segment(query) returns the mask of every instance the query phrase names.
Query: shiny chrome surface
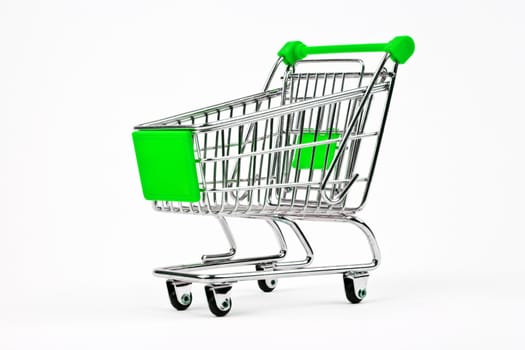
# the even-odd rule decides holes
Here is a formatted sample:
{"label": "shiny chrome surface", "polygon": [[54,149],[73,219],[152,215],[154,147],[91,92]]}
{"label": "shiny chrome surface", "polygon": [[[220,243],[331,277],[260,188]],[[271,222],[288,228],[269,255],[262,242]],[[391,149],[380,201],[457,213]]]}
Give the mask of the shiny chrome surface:
{"label": "shiny chrome surface", "polygon": [[228,252],[224,253],[214,254],[206,254],[202,255],[201,259],[203,263],[214,261],[218,261],[231,259],[235,255],[236,251],[236,244],[235,242],[229,226],[225,218],[221,216],[215,216],[219,222],[228,241],[230,247]]}
{"label": "shiny chrome surface", "polygon": [[[397,73],[397,64],[391,62],[387,53],[373,71],[367,69],[364,61],[359,59],[327,59],[298,61],[295,66],[285,68],[280,58],[274,63],[263,87],[263,92],[140,125],[136,129],[163,128],[174,129],[183,128],[193,130],[195,156],[201,192],[201,200],[195,203],[154,201],[153,209],[163,212],[216,216],[230,246],[225,253],[202,255],[200,263],[163,267],[154,270],[154,275],[176,281],[178,288],[187,288],[191,282],[205,283],[217,302],[218,309],[223,311],[231,306],[229,291],[233,282],[252,280],[265,280],[269,283],[281,278],[342,273],[346,279],[352,279],[356,290],[365,293],[369,272],[375,269],[381,261],[381,255],[374,233],[365,223],[356,217],[356,212],[362,209],[367,199],[376,164]],[[306,236],[297,223],[302,220],[346,222],[356,227],[365,235],[372,255],[371,260],[363,263],[327,266],[312,266],[314,255]],[[232,232],[226,220],[227,216],[267,221],[280,246],[277,254],[236,259],[237,247]],[[281,226],[288,226],[299,241],[305,253],[304,259],[292,261],[285,260],[288,249]],[[318,170],[314,165],[315,152],[325,146],[324,167]],[[306,148],[311,152],[309,166],[298,165]],[[279,88],[270,88],[275,81],[279,70],[283,71]],[[308,134],[313,135],[313,142],[303,143],[303,137]],[[213,273],[214,268],[229,268],[228,272]],[[333,158],[329,161],[329,147],[335,147]]]}
{"label": "shiny chrome surface", "polygon": [[[365,236],[368,242],[372,256],[371,261],[366,263],[330,266],[305,267],[311,263],[311,258],[307,262],[298,267],[297,261],[287,266],[284,262],[279,264],[277,269],[259,271],[239,271],[216,274],[201,271],[217,267],[228,267],[248,265],[253,265],[262,262],[253,258],[244,259],[230,260],[219,262],[215,261],[204,263],[200,263],[159,268],[154,270],[154,275],[160,277],[168,278],[188,282],[197,282],[210,284],[219,283],[231,283],[239,281],[266,279],[274,279],[290,277],[307,276],[342,273],[353,272],[367,272],[375,269],[379,264],[381,260],[381,254],[375,237],[371,229],[361,220],[353,216],[347,217],[340,217],[334,220],[350,223],[357,227]],[[282,217],[277,219],[287,223],[292,222],[296,225],[295,221]],[[303,233],[301,238],[309,245]],[[274,268],[277,263],[273,263]],[[301,239],[304,248],[305,245]]]}
{"label": "shiny chrome surface", "polygon": [[[269,89],[282,62],[278,59],[271,70],[263,92],[179,115],[139,125],[137,129],[158,128],[191,128],[194,132],[195,154],[202,199],[197,203],[155,202],[153,207],[162,211],[208,215],[245,215],[266,217],[283,216],[319,216],[327,218],[354,213],[361,209],[365,203],[376,162],[396,73],[397,65],[387,69],[388,53],[374,71],[366,71],[364,61],[355,59],[303,60],[284,71],[281,88]],[[325,159],[326,167],[319,169],[314,166],[313,158],[323,145],[326,153],[319,156]],[[302,165],[300,155],[310,151],[309,168]],[[335,156],[329,161],[328,146],[335,148]],[[305,133],[313,136],[313,142],[302,142]],[[334,64],[338,66],[326,71],[319,72],[319,66],[328,69]]]}
{"label": "shiny chrome surface", "polygon": [[[273,264],[282,259],[286,256],[288,248],[282,232],[276,221],[281,221],[289,225],[295,224],[293,222],[289,223],[289,220],[278,218],[266,219],[266,221],[274,233],[280,249],[278,253],[270,255],[233,259],[236,252],[236,244],[231,230],[224,217],[216,216],[221,225],[226,236],[230,244],[230,249],[227,253],[210,255],[212,254],[203,255],[201,258],[202,264],[185,265],[191,269],[199,268],[203,266],[210,267],[235,266],[260,264],[269,263]],[[301,266],[302,261],[294,263]],[[297,236],[302,244],[303,242],[299,236],[301,233]],[[307,248],[304,249],[308,252]]]}
{"label": "shiny chrome surface", "polygon": [[309,243],[304,234],[297,224],[297,223],[293,221],[283,217],[275,217],[273,222],[280,222],[285,224],[289,226],[292,230],[298,239],[305,251],[306,256],[303,260],[282,262],[273,262],[273,268],[277,270],[282,269],[293,267],[297,268],[307,266],[311,264],[313,259],[314,255],[313,251]]}

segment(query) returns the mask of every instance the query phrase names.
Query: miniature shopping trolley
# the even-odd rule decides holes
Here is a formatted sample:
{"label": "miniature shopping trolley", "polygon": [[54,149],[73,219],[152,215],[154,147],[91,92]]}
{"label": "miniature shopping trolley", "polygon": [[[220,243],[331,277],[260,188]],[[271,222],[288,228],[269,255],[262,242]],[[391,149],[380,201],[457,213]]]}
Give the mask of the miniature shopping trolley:
{"label": "miniature shopping trolley", "polygon": [[[298,41],[289,42],[281,49],[264,86],[263,92],[167,118],[138,125],[132,134],[144,198],[153,202],[154,209],[164,212],[215,216],[226,236],[231,248],[226,253],[203,255],[200,263],[165,267],[154,270],[154,275],[166,278],[170,302],[178,310],[186,310],[192,302],[191,283],[204,283],[209,309],[217,316],[224,316],[230,311],[232,304],[230,294],[232,284],[239,281],[256,280],[264,292],[274,291],[278,279],[288,277],[342,273],[347,300],[358,304],[365,296],[369,272],[377,267],[380,261],[380,252],[372,230],[355,215],[363,206],[368,196],[399,64],[405,63],[414,52],[415,44],[409,36],[399,36],[387,43],[327,46],[307,46]],[[314,220],[347,222],[357,227],[366,236],[373,259],[366,263],[313,267],[313,250],[298,224],[298,220]],[[272,255],[243,258],[235,258],[237,248],[226,217],[240,217],[265,221],[276,237],[281,250]],[[281,229],[287,226],[295,234],[307,254],[303,260],[286,260],[287,245]],[[304,59],[311,54],[346,54],[338,58]],[[345,57],[355,53],[363,53],[360,58]],[[375,59],[377,63],[371,71],[366,69]],[[217,272],[214,268],[229,268],[229,272]]]}

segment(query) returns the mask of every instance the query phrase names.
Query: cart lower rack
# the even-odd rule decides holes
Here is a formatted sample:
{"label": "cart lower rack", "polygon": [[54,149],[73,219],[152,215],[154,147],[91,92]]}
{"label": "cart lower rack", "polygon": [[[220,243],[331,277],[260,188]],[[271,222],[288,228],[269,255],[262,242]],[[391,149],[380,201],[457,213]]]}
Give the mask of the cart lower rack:
{"label": "cart lower rack", "polygon": [[[232,284],[239,281],[256,280],[264,292],[274,291],[278,278],[327,274],[342,274],[347,298],[351,303],[359,303],[366,295],[366,286],[369,272],[377,267],[380,261],[380,252],[374,235],[369,227],[355,216],[367,200],[399,64],[405,63],[414,52],[414,42],[409,36],[400,36],[384,44],[365,44],[309,47],[300,42],[289,42],[281,50],[261,93],[137,126],[133,138],[144,198],[153,202],[154,209],[165,212],[216,216],[231,248],[226,253],[203,255],[200,263],[154,269],[155,276],[166,278],[170,301],[177,310],[186,310],[192,302],[191,283],[204,283],[210,311],[217,316],[224,316],[230,311],[232,304],[230,294]],[[313,249],[298,224],[298,220],[314,220],[346,222],[355,226],[366,236],[372,255],[371,261],[359,264],[313,267]],[[280,250],[272,255],[235,259],[237,248],[226,217],[240,217],[266,221],[276,237]],[[375,69],[369,72],[365,67],[371,59],[345,58],[305,59],[309,54],[359,53],[368,57],[370,52],[384,52]],[[287,246],[282,230],[283,225],[290,228],[305,250],[305,258],[297,261],[286,260]],[[212,273],[214,268],[252,266],[251,270]],[[283,71],[280,87],[270,88],[278,71]]]}

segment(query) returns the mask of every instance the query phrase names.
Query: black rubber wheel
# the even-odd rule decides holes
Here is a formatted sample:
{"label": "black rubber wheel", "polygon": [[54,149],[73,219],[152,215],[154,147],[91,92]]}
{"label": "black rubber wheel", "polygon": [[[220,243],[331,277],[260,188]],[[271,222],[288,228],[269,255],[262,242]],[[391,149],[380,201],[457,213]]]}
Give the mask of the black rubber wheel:
{"label": "black rubber wheel", "polygon": [[168,280],[167,279],[166,284],[168,291],[169,298],[172,306],[176,309],[180,311],[185,310],[191,305],[192,301],[192,293],[182,295],[181,298],[183,302],[181,303],[177,297],[177,294],[176,289],[172,281]]}
{"label": "black rubber wheel", "polygon": [[[262,291],[267,293],[271,292],[276,289],[277,284],[277,280],[273,279],[271,280],[269,284],[267,280],[258,280],[257,282],[259,287]],[[264,271],[264,270],[260,265],[256,265],[256,271]]]}
{"label": "black rubber wheel", "polygon": [[348,300],[348,301],[354,304],[360,303],[365,297],[367,292],[366,293],[366,289],[362,289],[358,291],[355,290],[354,280],[352,278],[344,277],[343,276],[345,291],[346,296]]}
{"label": "black rubber wheel", "polygon": [[214,315],[218,317],[222,317],[226,315],[230,312],[232,304],[231,298],[227,298],[220,306],[217,303],[213,289],[217,290],[223,293],[227,293],[233,287],[229,286],[221,287],[217,287],[205,286],[205,292],[207,299],[208,305],[210,310]]}

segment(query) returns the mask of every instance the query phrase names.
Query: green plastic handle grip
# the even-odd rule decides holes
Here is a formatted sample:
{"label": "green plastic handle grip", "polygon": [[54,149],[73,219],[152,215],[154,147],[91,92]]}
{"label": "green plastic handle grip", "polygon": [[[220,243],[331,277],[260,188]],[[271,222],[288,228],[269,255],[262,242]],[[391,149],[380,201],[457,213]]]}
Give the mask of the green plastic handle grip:
{"label": "green plastic handle grip", "polygon": [[391,59],[397,63],[404,64],[411,56],[415,49],[415,44],[413,40],[410,36],[397,36],[387,43],[365,44],[336,45],[320,46],[308,46],[299,41],[292,41],[288,42],[279,50],[278,55],[283,58],[283,62],[288,65],[294,65],[299,60],[303,59],[307,56],[313,54],[355,53],[356,52],[386,52],[390,54]]}

